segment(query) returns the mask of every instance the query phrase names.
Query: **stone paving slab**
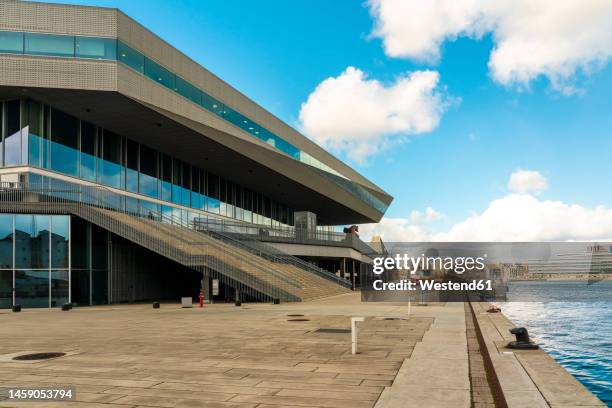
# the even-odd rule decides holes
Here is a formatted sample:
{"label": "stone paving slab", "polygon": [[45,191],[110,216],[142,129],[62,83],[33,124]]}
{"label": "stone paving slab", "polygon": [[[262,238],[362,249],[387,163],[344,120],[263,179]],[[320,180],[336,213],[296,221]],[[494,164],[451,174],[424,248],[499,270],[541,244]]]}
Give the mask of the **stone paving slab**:
{"label": "stone paving slab", "polygon": [[[278,305],[264,304],[249,304],[239,308],[229,305],[214,305],[203,308],[181,309],[179,305],[164,304],[156,310],[147,305],[77,308],[70,311],[25,309],[22,313],[0,312],[0,386],[27,387],[70,386],[76,388],[76,400],[69,402],[18,402],[18,407],[203,407],[325,407],[372,408],[383,391],[392,384],[405,358],[410,356],[434,320],[429,315],[407,318],[405,305],[361,303],[357,293],[345,296],[311,302]],[[360,354],[351,355],[350,333],[317,333],[318,328],[349,328],[351,316],[364,316],[369,319],[360,324]],[[70,351],[70,356],[26,364],[10,359],[25,351]],[[287,314],[304,314],[308,322],[289,322]],[[405,320],[383,320],[385,316],[403,316]],[[0,407],[16,405],[9,401],[0,401]]]}
{"label": "stone paving slab", "polygon": [[434,320],[430,328],[424,336],[421,342],[417,343],[411,356],[405,360],[391,387],[386,388],[377,403],[375,408],[407,408],[412,407],[421,408],[425,406],[433,408],[453,408],[470,407],[471,402],[468,359],[464,308],[462,303],[448,303],[442,307],[430,308],[414,308],[415,316],[431,316]]}

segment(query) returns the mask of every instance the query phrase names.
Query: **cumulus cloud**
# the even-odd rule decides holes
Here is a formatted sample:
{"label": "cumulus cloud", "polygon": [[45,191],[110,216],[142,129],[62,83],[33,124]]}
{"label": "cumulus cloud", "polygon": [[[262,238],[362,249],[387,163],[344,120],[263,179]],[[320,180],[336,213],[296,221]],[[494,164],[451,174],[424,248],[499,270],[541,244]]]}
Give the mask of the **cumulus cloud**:
{"label": "cumulus cloud", "polygon": [[435,0],[428,1],[409,0],[369,0],[370,10],[375,20],[374,36],[382,39],[386,54],[392,57],[402,57],[433,63],[439,61],[441,45],[462,36],[478,39],[490,33],[494,44],[489,61],[489,69],[494,80],[504,85],[528,86],[530,81],[540,76],[547,77],[554,89],[567,94],[575,91],[574,82],[576,74],[580,72],[587,74],[606,63],[612,55],[612,3],[608,0]]}
{"label": "cumulus cloud", "polygon": [[548,181],[542,174],[537,171],[522,170],[518,170],[512,173],[508,182],[508,189],[512,192],[521,194],[528,193],[532,193],[537,194],[547,189],[548,187]]}
{"label": "cumulus cloud", "polygon": [[612,208],[601,206],[589,208],[574,204],[567,204],[560,201],[540,200],[529,194],[511,194],[491,202],[483,212],[474,214],[464,220],[453,225],[448,231],[440,232],[433,231],[425,226],[412,223],[410,218],[398,218],[384,219],[377,225],[359,227],[365,240],[374,235],[381,235],[384,241],[436,241],[440,242],[489,241],[499,242],[542,241],[606,241],[612,239]]}
{"label": "cumulus cloud", "polygon": [[359,226],[360,235],[365,241],[369,240],[374,236],[381,236],[383,241],[392,242],[415,242],[430,241],[431,234],[425,226],[413,224],[409,218],[392,218],[384,217],[378,224],[364,224]]}
{"label": "cumulus cloud", "polygon": [[420,224],[438,220],[442,219],[442,214],[431,207],[427,207],[425,211],[423,212],[417,210],[413,210],[410,215],[410,221],[414,224]]}
{"label": "cumulus cloud", "polygon": [[328,78],[321,82],[302,105],[299,114],[300,126],[305,133],[318,144],[336,151],[350,154],[351,159],[362,163],[368,157],[405,140],[406,136],[432,131],[437,127],[441,116],[450,99],[446,98],[439,86],[439,74],[434,71],[417,71],[400,75],[392,84],[384,84],[377,80],[368,78],[364,72],[354,67],[349,67],[338,76]]}

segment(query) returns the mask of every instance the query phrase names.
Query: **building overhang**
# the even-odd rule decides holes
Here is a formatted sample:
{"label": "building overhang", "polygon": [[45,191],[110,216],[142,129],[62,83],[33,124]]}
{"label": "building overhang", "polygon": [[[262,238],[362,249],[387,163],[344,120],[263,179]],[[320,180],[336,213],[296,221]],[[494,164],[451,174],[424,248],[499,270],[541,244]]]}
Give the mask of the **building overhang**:
{"label": "building overhang", "polygon": [[315,211],[320,225],[378,222],[382,214],[323,176],[317,170],[282,153],[262,142],[248,136],[238,137],[208,125],[202,120],[197,121],[116,91],[47,88],[27,86],[0,86],[0,98],[28,97],[45,103],[78,117],[222,176],[237,183],[285,203],[298,211]]}

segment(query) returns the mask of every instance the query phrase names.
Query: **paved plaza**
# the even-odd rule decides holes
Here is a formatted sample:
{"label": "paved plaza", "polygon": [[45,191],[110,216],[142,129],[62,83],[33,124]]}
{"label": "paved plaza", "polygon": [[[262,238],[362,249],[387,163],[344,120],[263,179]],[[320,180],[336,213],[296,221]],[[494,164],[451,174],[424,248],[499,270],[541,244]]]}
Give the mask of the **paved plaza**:
{"label": "paved plaza", "polygon": [[[458,378],[451,385],[454,402],[470,400],[462,304],[439,306],[413,307],[409,319],[407,304],[361,303],[358,294],[350,294],[313,302],[282,304],[207,305],[203,308],[181,309],[179,305],[163,304],[159,310],[147,305],[124,305],[83,308],[70,311],[31,309],[16,314],[6,310],[0,311],[0,386],[38,387],[71,386],[76,389],[76,400],[69,403],[0,401],[0,406],[47,406],[126,407],[252,407],[265,408],[293,406],[369,408],[397,398],[390,388],[404,361],[417,350],[418,358],[412,364],[429,366],[420,381],[411,391],[423,393],[446,370],[451,369]],[[363,316],[367,318],[359,330],[359,354],[351,355],[351,335],[346,332],[319,332],[318,329],[350,329],[350,316]],[[437,351],[427,342],[441,337],[455,336],[459,341],[451,360],[431,354]],[[11,357],[32,352],[66,352],[66,356],[50,360],[34,362],[16,362]],[[459,317],[458,325],[451,322]]]}

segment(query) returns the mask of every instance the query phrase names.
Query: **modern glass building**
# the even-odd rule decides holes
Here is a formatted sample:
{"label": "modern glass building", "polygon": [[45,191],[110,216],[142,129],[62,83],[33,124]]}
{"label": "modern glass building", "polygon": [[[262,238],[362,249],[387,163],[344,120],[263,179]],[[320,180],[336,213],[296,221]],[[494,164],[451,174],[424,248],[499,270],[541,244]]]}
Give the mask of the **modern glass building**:
{"label": "modern glass building", "polygon": [[[345,274],[349,260],[354,287],[355,267],[367,262],[368,247],[354,237],[336,233],[338,226],[379,221],[393,197],[118,10],[103,8],[0,1],[0,181],[2,185],[0,200],[0,238],[1,242],[0,305],[52,306],[64,303],[93,304],[172,297],[215,284],[215,296],[294,300],[305,300],[310,289],[287,276],[286,265],[329,289],[346,287],[343,279],[338,280],[337,265]],[[349,249],[354,252],[331,254],[324,259],[315,260],[322,247]],[[129,266],[131,255],[156,262]],[[154,244],[163,234],[164,244]]]}

